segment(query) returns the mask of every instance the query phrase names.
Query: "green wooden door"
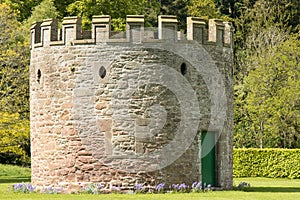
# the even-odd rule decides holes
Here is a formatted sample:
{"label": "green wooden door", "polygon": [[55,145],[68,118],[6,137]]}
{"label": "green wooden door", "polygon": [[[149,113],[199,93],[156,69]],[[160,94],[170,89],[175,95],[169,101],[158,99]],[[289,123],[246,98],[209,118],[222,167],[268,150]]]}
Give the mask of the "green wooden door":
{"label": "green wooden door", "polygon": [[206,185],[211,184],[211,186],[216,186],[216,177],[215,172],[216,168],[215,151],[215,133],[213,132],[208,132],[204,131],[206,132],[202,132],[201,139],[201,154],[202,154],[201,158],[202,180],[202,184],[206,183]]}

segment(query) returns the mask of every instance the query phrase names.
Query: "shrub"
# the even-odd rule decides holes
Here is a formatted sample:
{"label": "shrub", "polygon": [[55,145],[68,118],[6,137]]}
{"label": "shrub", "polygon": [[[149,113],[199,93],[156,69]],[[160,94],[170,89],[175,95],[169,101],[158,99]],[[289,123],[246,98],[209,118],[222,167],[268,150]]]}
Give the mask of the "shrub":
{"label": "shrub", "polygon": [[234,149],[234,155],[233,167],[234,177],[258,177],[281,178],[289,178],[293,179],[300,178],[300,149],[257,149],[252,148],[248,149]]}

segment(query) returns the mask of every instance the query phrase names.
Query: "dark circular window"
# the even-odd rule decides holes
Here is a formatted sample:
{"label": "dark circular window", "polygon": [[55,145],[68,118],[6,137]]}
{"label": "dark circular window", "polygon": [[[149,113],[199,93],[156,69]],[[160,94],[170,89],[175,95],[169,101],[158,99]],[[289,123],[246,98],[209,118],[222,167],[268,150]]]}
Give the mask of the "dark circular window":
{"label": "dark circular window", "polygon": [[187,73],[187,67],[185,63],[182,63],[181,66],[180,71],[181,69],[181,74],[184,75]]}
{"label": "dark circular window", "polygon": [[37,75],[37,82],[40,83],[41,79],[41,74],[42,76],[41,72],[40,68],[39,70],[38,68]]}
{"label": "dark circular window", "polygon": [[103,79],[106,75],[106,70],[104,66],[101,66],[99,70],[99,76]]}

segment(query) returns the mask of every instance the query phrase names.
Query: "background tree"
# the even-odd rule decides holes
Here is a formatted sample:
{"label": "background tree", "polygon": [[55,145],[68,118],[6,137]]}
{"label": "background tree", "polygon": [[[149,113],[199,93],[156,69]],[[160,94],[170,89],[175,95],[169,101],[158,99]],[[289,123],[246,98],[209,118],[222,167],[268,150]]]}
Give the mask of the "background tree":
{"label": "background tree", "polygon": [[[113,1],[107,0],[78,0],[68,6],[67,10],[70,15],[76,15],[82,17],[83,21],[83,26],[86,28],[90,27],[91,19],[93,15],[110,15],[112,18],[112,25],[115,30],[125,29],[124,23],[125,23],[126,15],[145,15],[147,19],[149,15],[150,20],[157,17],[159,5],[157,1],[155,0],[150,1],[146,0],[133,0],[129,1],[125,0],[117,0]],[[149,19],[147,23],[149,26]]]}
{"label": "background tree", "polygon": [[27,19],[31,14],[32,8],[36,6],[37,5],[39,5],[42,0],[0,0],[0,4],[5,4],[9,6],[12,10],[14,10],[17,15],[17,20],[21,22]]}
{"label": "background tree", "polygon": [[215,3],[214,0],[190,0],[188,8],[188,13],[190,16],[194,16],[201,17],[206,19],[213,18],[217,18],[221,17],[221,16]]}
{"label": "background tree", "polygon": [[68,16],[69,12],[68,14],[67,7],[71,4],[73,3],[77,0],[53,0],[55,6],[58,13],[58,16],[56,16],[60,19],[61,19],[66,16]]}
{"label": "background tree", "polygon": [[30,152],[29,151],[29,79],[28,69],[29,61],[29,52],[28,43],[26,43],[26,32],[22,27],[21,23],[17,21],[17,15],[7,4],[0,4],[0,162],[3,163],[28,164]]}
{"label": "background tree", "polygon": [[186,30],[186,18],[188,15],[188,8],[190,0],[160,0],[160,10],[159,14],[164,15],[176,15],[179,22],[178,29],[181,30]]}
{"label": "background tree", "polygon": [[[90,28],[91,19],[93,15],[111,15],[114,30],[125,30],[125,15],[140,14],[145,15],[145,25],[157,27],[157,15],[176,15],[180,22],[179,29],[185,30],[186,16],[197,16],[205,18],[219,18],[232,21],[235,28],[234,40],[235,76],[234,138],[236,147],[273,147],[300,148],[299,127],[299,55],[300,7],[299,0],[129,0],[68,0],[64,1],[56,0],[0,0],[0,137],[6,139],[0,141],[0,161],[15,158],[20,164],[23,155],[29,155],[29,79],[28,71],[29,61],[29,26],[34,21],[40,21],[46,18],[57,18],[61,21],[63,17],[75,15],[82,17],[85,28]],[[3,150],[4,146],[13,144],[16,150]],[[8,142],[9,135],[17,140]]]}
{"label": "background tree", "polygon": [[[284,117],[288,112],[281,113],[281,118],[286,118],[279,120],[279,116],[274,109],[284,110],[284,106],[279,103],[282,96],[277,94],[277,90],[285,91],[285,98],[291,97],[288,92],[299,93],[299,88],[295,88],[291,91],[290,83],[286,84],[286,80],[288,80],[297,73],[297,60],[299,59],[297,53],[289,54],[288,51],[284,53],[278,50],[288,50],[288,44],[294,43],[297,44],[298,37],[291,34],[297,31],[299,27],[293,21],[296,17],[295,13],[299,12],[299,7],[293,1],[286,4],[278,4],[278,0],[270,0],[266,1],[258,0],[254,2],[247,2],[249,6],[242,11],[243,17],[235,21],[237,29],[236,39],[238,40],[238,45],[235,53],[236,63],[236,72],[235,76],[236,80],[235,91],[235,145],[239,147],[241,146],[256,147],[299,147],[295,137],[295,133],[300,131],[295,127],[293,128],[291,124],[295,123],[295,117],[297,110],[293,110],[292,103],[285,106],[293,117]],[[285,63],[282,59],[288,53],[291,63]],[[285,66],[290,72],[278,71],[279,66]],[[296,102],[299,101],[299,96],[293,96]],[[287,121],[293,119],[290,125],[287,125]],[[277,56],[277,60],[273,61],[274,56]],[[291,135],[290,139],[285,135]],[[249,137],[249,141],[244,139]]]}
{"label": "background tree", "polygon": [[278,45],[268,50],[269,53],[266,56],[257,58],[260,66],[250,71],[245,81],[245,86],[248,91],[248,95],[245,99],[245,107],[251,120],[249,127],[251,132],[258,136],[259,145],[258,143],[257,146],[264,147],[273,147],[294,148],[299,147],[299,136],[300,114],[299,110],[300,106],[300,66],[299,62],[300,56],[300,45],[299,38],[292,36],[290,38]]}
{"label": "background tree", "polygon": [[29,58],[29,52],[28,43],[26,43],[26,32],[23,28],[20,22],[17,21],[17,17],[16,13],[11,10],[8,6],[4,4],[0,4],[0,111],[4,111],[12,113],[19,113],[23,119],[24,118],[29,119],[29,76],[28,72]]}
{"label": "background tree", "polygon": [[52,18],[58,18],[59,14],[56,8],[53,0],[43,0],[40,4],[34,7],[31,15],[24,23],[25,26],[29,31],[31,24],[37,21],[41,21],[45,19]]}

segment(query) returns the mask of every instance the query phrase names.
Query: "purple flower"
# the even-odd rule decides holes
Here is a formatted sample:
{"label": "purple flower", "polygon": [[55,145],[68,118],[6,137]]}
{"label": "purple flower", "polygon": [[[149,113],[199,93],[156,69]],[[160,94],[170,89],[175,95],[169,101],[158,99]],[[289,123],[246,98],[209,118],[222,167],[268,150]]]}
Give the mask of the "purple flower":
{"label": "purple flower", "polygon": [[159,192],[164,190],[165,183],[161,183],[157,185],[155,189],[155,190]]}
{"label": "purple flower", "polygon": [[179,189],[179,184],[172,184],[172,186],[173,190],[174,190],[178,191]]}
{"label": "purple flower", "polygon": [[34,192],[35,188],[34,186],[33,186],[29,183],[16,183],[18,184],[14,184],[13,187],[13,191],[16,192],[25,193],[29,193]]}
{"label": "purple flower", "polygon": [[186,190],[187,188],[186,184],[184,183],[183,183],[179,185],[178,189],[181,190]]}
{"label": "purple flower", "polygon": [[135,190],[140,191],[142,191],[144,186],[144,184],[140,184],[136,183],[135,186]]}
{"label": "purple flower", "polygon": [[120,186],[116,187],[117,186],[112,186],[111,188],[111,192],[115,193],[119,193],[121,190]]}
{"label": "purple flower", "polygon": [[191,188],[193,192],[198,192],[202,190],[202,183],[200,182],[195,181],[192,185]]}
{"label": "purple flower", "polygon": [[44,188],[44,193],[49,194],[56,194],[61,193],[63,189],[61,188],[54,188],[51,186]]}

